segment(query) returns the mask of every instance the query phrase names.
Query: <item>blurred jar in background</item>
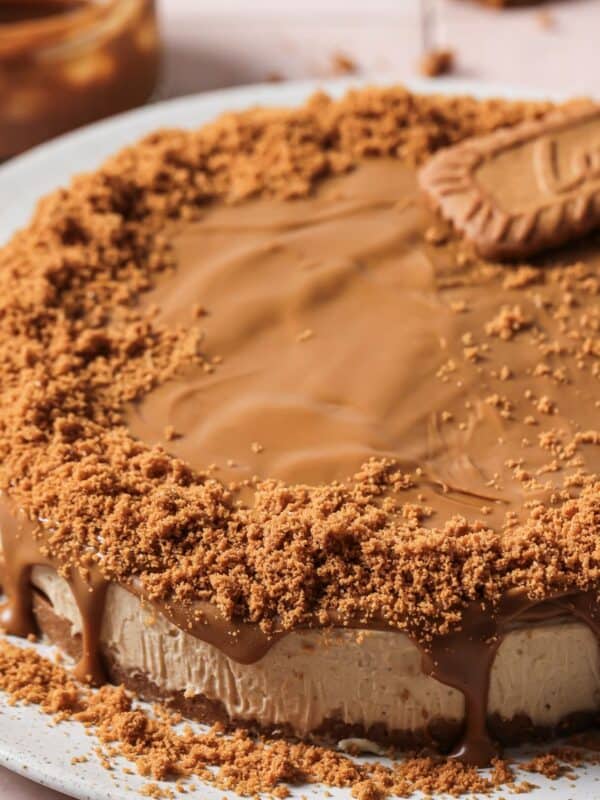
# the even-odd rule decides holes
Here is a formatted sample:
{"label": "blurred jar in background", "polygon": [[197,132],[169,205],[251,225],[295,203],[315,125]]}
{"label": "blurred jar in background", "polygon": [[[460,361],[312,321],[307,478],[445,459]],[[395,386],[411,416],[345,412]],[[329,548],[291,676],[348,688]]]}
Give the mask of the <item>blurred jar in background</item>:
{"label": "blurred jar in background", "polygon": [[101,118],[139,105],[148,99],[156,86],[159,64],[159,43],[154,0],[0,0],[0,161],[56,135]]}

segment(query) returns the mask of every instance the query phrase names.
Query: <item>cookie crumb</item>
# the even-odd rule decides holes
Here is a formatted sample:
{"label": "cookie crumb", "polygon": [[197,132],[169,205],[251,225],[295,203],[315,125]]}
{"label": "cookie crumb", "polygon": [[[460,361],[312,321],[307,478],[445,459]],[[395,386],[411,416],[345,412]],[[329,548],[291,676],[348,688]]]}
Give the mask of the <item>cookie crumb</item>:
{"label": "cookie crumb", "polygon": [[335,51],[331,57],[331,63],[332,73],[335,75],[355,75],[358,71],[358,66],[354,59],[352,58],[346,53],[342,51]]}
{"label": "cookie crumb", "polygon": [[420,74],[426,77],[437,77],[451,73],[454,69],[455,65],[455,52],[450,49],[438,49],[426,52],[421,59],[418,66]]}

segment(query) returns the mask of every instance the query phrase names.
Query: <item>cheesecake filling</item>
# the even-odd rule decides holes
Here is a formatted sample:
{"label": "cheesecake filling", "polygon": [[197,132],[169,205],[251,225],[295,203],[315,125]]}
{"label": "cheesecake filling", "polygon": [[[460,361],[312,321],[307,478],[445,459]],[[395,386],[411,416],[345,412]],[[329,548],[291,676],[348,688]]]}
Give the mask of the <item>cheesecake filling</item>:
{"label": "cheesecake filling", "polygon": [[[222,704],[229,719],[283,727],[300,737],[310,737],[334,722],[369,730],[382,725],[391,732],[420,735],[436,722],[455,723],[458,729],[465,719],[464,694],[425,673],[420,649],[404,634],[393,631],[332,629],[292,631],[275,643],[261,660],[244,665],[225,655],[222,650],[174,626],[161,614],[143,605],[135,595],[116,584],[109,586],[101,629],[101,648],[132,677],[140,673],[166,696],[177,692],[190,700],[199,695]],[[552,729],[573,714],[600,711],[600,659],[598,640],[586,624],[562,616],[537,623],[526,622],[505,635],[492,664],[486,712],[504,722],[525,717],[533,727]],[[35,567],[31,582],[48,598],[57,616],[69,622],[72,636],[82,635],[81,616],[68,583],[49,567]]]}

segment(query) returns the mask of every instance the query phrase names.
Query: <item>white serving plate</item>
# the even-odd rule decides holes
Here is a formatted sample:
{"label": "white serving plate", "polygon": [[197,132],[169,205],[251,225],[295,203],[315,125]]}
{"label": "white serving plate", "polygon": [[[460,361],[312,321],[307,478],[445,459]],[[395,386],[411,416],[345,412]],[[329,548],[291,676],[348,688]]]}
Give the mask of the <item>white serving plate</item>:
{"label": "white serving plate", "polygon": [[[203,94],[160,103],[95,124],[47,143],[0,167],[0,243],[5,242],[14,231],[26,223],[38,199],[51,190],[65,184],[74,173],[97,168],[105,158],[149,132],[161,127],[193,128],[211,120],[224,111],[241,109],[255,105],[297,105],[317,89],[324,89],[335,96],[360,83],[392,84],[395,80],[387,76],[360,81],[356,79],[271,85],[264,84]],[[8,705],[5,696],[0,693],[0,764],[41,784],[82,800],[117,800],[141,798],[138,790],[150,780],[123,772],[124,760],[108,771],[102,767],[94,751],[96,742],[79,723],[69,722],[53,725],[50,718],[34,707]],[[525,797],[533,800],[565,800],[600,797],[600,766],[577,769],[578,778],[553,781],[524,773],[521,777],[539,786]],[[509,87],[452,79],[409,81],[407,85],[413,91],[472,95],[480,97],[500,96],[512,99],[535,99],[536,95]],[[196,789],[184,795],[192,800],[237,800],[237,794],[216,789],[193,779]],[[292,789],[292,797],[324,797],[323,787],[313,785]],[[329,789],[332,800],[350,800],[350,791]],[[87,762],[71,765],[74,756],[87,756]],[[50,655],[53,649],[43,645],[35,645],[39,651]],[[497,791],[496,797],[511,795],[510,789]]]}

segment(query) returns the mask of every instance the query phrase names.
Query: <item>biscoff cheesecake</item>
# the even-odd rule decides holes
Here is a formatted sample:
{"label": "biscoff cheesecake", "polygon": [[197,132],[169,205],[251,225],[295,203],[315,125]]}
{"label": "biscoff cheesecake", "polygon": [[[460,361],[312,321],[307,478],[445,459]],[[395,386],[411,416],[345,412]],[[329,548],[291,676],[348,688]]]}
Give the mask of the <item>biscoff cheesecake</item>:
{"label": "biscoff cheesecake", "polygon": [[31,223],[0,252],[0,466],[5,628],[23,636],[40,629],[77,659],[76,675],[91,681],[121,681],[144,697],[166,699],[190,716],[308,740],[411,747],[424,744],[476,764],[488,764],[500,745],[591,725],[600,709],[598,618],[600,503],[600,243],[593,233],[600,221],[600,112],[592,103],[545,104],[418,96],[397,88],[354,91],[338,102],[318,94],[302,108],[230,114],[198,131],[159,131],[41,202]]}

